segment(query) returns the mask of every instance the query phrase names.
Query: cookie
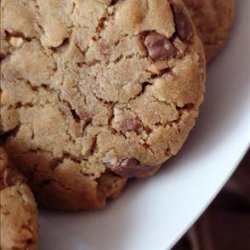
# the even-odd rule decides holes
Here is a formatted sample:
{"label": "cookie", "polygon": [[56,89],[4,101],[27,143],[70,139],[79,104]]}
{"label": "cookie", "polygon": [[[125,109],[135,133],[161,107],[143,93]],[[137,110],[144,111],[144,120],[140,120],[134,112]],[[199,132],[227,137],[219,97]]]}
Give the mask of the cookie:
{"label": "cookie", "polygon": [[37,220],[37,210],[33,195],[26,183],[24,182],[24,178],[12,167],[6,154],[2,147],[0,150],[0,222],[1,233],[0,238],[0,250],[10,250],[14,249],[31,250],[37,249],[37,233],[38,229]]}
{"label": "cookie", "polygon": [[224,46],[227,40],[229,32],[233,22],[235,10],[235,0],[183,0],[187,6],[190,12],[199,34],[203,42],[205,50],[207,60],[210,61]]}
{"label": "cookie", "polygon": [[3,16],[2,70],[1,99],[2,139],[4,147],[14,159],[19,168],[27,177],[40,204],[47,207],[73,210],[96,209],[104,207],[107,200],[115,198],[122,192],[129,178],[152,176],[168,158],[176,154],[182,146],[194,124],[204,97],[205,59],[203,48],[187,10],[181,0],[128,0],[124,1],[94,0],[78,0],[74,1],[54,0],[21,1],[3,0],[1,4]]}

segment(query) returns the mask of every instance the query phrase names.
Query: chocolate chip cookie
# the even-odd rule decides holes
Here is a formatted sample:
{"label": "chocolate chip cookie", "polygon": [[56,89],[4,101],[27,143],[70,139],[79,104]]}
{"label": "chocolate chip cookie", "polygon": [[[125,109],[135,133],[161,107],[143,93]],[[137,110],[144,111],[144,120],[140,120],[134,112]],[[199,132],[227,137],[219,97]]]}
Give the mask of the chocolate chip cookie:
{"label": "chocolate chip cookie", "polygon": [[176,0],[77,0],[73,1],[55,0],[18,1],[10,0],[2,0],[1,5],[3,15],[2,30],[1,66],[2,70],[1,99],[2,139],[4,147],[14,159],[19,168],[27,177],[40,204],[52,208],[73,210],[96,209],[104,207],[107,200],[117,197],[123,190],[129,178],[150,176],[156,172],[164,162],[179,151],[195,123],[204,96],[205,58],[202,45],[195,30],[188,12],[182,1]]}
{"label": "chocolate chip cookie", "polygon": [[235,0],[183,0],[187,6],[190,12],[199,34],[203,42],[205,49],[207,60],[210,61],[223,47],[228,37],[229,32],[232,25],[234,16],[235,8]]}
{"label": "chocolate chip cookie", "polygon": [[38,228],[37,223],[37,211],[36,206],[33,195],[25,182],[23,177],[12,167],[6,154],[4,150],[0,146],[0,250],[15,250],[15,249],[32,250],[37,249],[37,232]]}

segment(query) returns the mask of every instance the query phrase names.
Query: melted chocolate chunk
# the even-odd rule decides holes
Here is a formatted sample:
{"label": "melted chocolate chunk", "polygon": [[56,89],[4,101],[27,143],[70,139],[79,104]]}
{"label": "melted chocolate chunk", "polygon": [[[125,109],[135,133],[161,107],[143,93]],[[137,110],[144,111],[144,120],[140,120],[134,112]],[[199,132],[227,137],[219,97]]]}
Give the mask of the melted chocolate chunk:
{"label": "melted chocolate chunk", "polygon": [[169,39],[162,35],[158,33],[154,32],[150,32],[145,38],[144,43],[149,55],[152,59],[156,61],[159,60],[165,60],[175,56],[177,54],[177,50],[173,44]]}

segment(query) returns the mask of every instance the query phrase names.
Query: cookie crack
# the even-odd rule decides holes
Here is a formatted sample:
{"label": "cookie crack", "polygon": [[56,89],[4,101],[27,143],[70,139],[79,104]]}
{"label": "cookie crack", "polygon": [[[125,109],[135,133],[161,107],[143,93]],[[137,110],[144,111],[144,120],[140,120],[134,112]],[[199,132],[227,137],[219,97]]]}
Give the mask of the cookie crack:
{"label": "cookie crack", "polygon": [[110,105],[114,106],[115,105],[119,102],[118,101],[114,102],[112,101],[108,101],[96,95],[97,94],[93,92],[94,97],[100,102],[106,106],[109,106],[110,108]]}

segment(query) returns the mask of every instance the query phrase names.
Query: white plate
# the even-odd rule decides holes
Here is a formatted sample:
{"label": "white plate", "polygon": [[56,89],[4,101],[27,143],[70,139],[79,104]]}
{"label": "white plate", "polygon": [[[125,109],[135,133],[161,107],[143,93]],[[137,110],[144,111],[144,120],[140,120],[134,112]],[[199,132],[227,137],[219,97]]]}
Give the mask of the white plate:
{"label": "white plate", "polygon": [[250,139],[250,17],[249,13],[250,7],[250,0],[238,0],[236,22],[227,47],[209,67],[206,102],[203,107],[198,123],[181,152],[173,159],[168,162],[165,167],[154,177],[146,180],[134,182],[118,200],[109,204],[104,211],[72,214],[43,211],[40,217],[40,250],[162,250],[169,249],[206,208],[228,179],[236,167],[249,145]]}

